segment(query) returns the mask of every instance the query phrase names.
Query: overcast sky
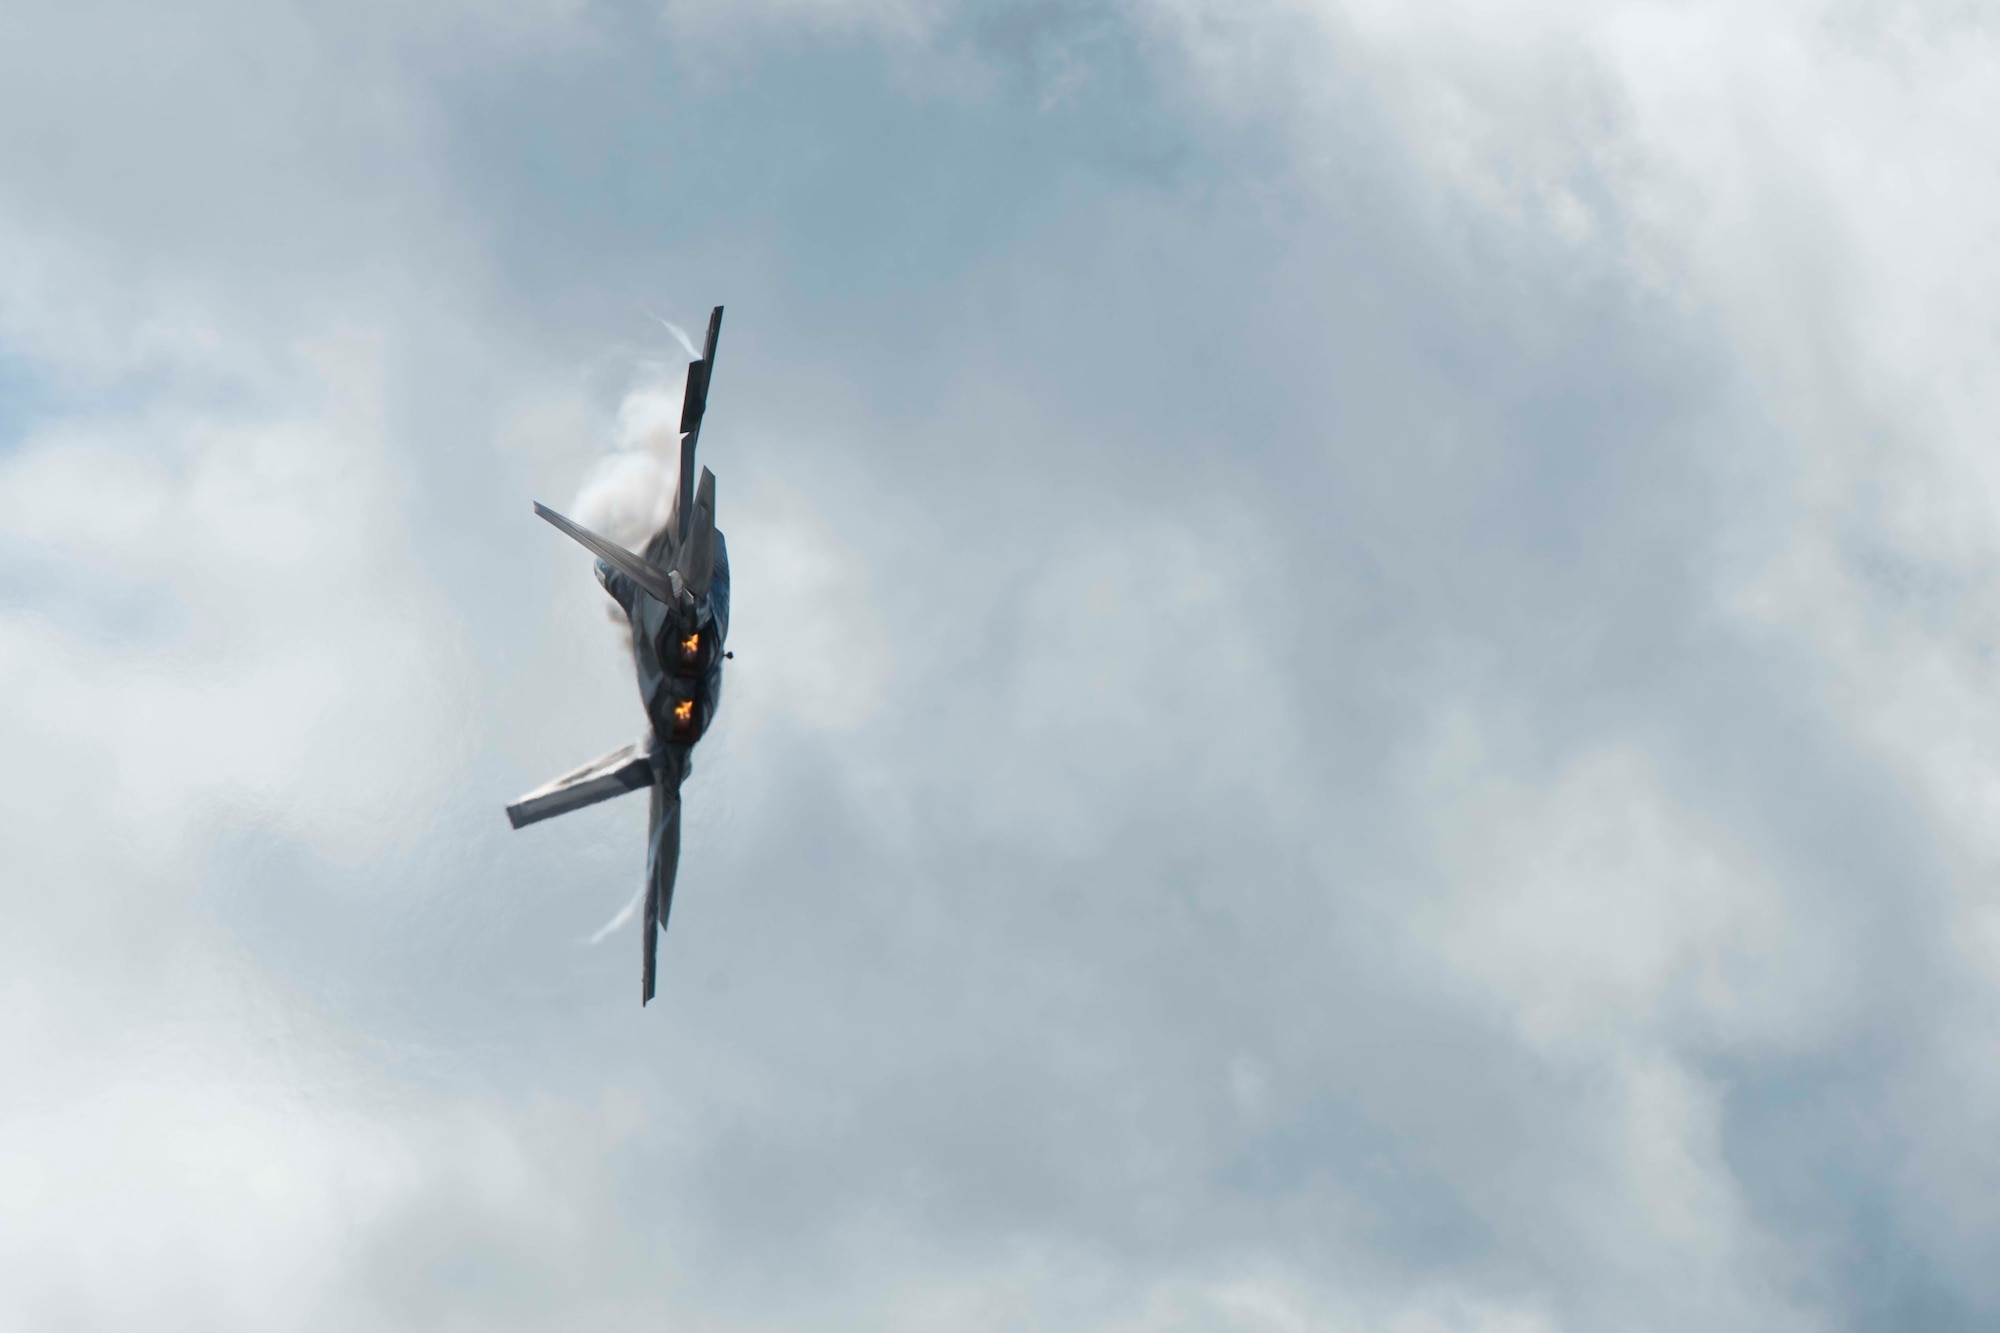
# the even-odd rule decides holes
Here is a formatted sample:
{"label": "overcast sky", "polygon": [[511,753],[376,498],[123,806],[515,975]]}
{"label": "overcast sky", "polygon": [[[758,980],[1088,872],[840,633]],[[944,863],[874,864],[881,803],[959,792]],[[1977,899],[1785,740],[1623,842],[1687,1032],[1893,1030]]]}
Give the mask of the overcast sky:
{"label": "overcast sky", "polygon": [[[27,1330],[736,1330],[1462,1333],[1986,1329],[2000,1317],[2000,150],[2000,36],[1975,5],[1777,0],[1030,0],[0,1],[0,1325]],[[640,882],[642,799],[511,832],[501,806],[644,725],[586,556],[530,516],[531,499],[571,505],[679,388],[675,341],[728,306],[704,443],[735,568],[734,664],[696,772],[659,1000],[640,1011],[636,926],[590,942]]]}

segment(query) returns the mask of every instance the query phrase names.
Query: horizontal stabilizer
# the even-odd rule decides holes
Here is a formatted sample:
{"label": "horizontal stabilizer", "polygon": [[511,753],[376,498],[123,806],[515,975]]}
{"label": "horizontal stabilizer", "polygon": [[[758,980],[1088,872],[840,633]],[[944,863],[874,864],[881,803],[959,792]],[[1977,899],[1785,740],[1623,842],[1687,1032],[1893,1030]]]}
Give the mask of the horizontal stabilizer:
{"label": "horizontal stabilizer", "polygon": [[630,744],[561,776],[507,806],[509,821],[515,829],[653,785],[654,771],[645,741]]}
{"label": "horizontal stabilizer", "polygon": [[535,513],[628,576],[644,591],[664,604],[675,605],[678,599],[668,574],[627,549],[574,523],[546,506],[536,502],[534,506]]}

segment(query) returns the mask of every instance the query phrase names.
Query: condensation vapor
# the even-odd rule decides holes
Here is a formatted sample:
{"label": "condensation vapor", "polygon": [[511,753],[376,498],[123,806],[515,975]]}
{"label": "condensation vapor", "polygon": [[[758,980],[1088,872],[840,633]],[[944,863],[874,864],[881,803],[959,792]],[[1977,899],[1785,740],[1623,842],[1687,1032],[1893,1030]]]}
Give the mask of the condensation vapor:
{"label": "condensation vapor", "polygon": [[646,890],[643,884],[619,912],[589,938],[588,945],[595,946],[629,924],[635,917],[645,897]]}
{"label": "condensation vapor", "polygon": [[[594,468],[577,495],[571,510],[578,522],[636,552],[666,526],[677,499],[678,482],[679,424],[685,378],[685,368],[669,383],[659,382],[627,392],[618,410],[613,453]],[[607,598],[603,599],[607,615],[618,629],[620,641],[628,655],[631,648],[630,632],[622,612]]]}
{"label": "condensation vapor", "polygon": [[691,361],[700,359],[701,354],[697,349],[688,333],[681,326],[654,314],[654,319],[665,327],[685,351],[687,356]]}
{"label": "condensation vapor", "polygon": [[[680,415],[685,384],[685,368],[676,376],[663,376],[652,384],[629,391],[619,405],[612,453],[595,467],[577,494],[571,511],[578,522],[637,552],[666,526],[677,499]],[[586,941],[593,947],[628,925],[635,917],[645,896],[643,888]],[[626,658],[632,651],[631,629],[622,611],[604,593],[593,591],[603,605]],[[684,347],[689,344],[685,332],[667,325]]]}

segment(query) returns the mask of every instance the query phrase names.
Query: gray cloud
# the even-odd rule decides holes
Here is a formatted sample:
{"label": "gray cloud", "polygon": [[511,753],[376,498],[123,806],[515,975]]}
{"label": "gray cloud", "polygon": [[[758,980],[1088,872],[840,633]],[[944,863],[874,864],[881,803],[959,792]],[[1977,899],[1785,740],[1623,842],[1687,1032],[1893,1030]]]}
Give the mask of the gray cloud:
{"label": "gray cloud", "polygon": [[[1521,4],[1500,24],[1465,7],[882,7],[790,4],[706,10],[541,6],[497,24],[450,9],[203,11],[169,34],[141,14],[26,14],[5,96],[64,128],[0,148],[1,385],[0,603],[8,1063],[31,1073],[0,1096],[0,1291],[26,1327],[952,1327],[1541,1329],[1978,1327],[1999,1297],[1979,1260],[1993,1229],[1986,802],[1988,518],[1977,438],[1991,284],[1974,242],[1994,203],[1972,177],[1984,50],[1951,29]],[[527,497],[567,499],[620,436],[619,405],[677,358],[649,311],[688,324],[711,299],[732,308],[710,437],[741,598],[727,705],[699,764],[661,1001],[639,1013],[629,938],[586,944],[639,873],[639,811],[607,808],[513,835],[498,803],[631,733],[639,717],[584,563],[526,517]]]}

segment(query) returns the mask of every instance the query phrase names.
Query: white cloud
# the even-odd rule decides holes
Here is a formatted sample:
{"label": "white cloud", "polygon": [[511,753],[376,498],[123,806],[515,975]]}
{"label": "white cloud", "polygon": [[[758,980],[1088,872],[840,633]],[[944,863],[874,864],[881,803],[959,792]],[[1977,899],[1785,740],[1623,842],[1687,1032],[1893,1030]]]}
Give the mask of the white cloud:
{"label": "white cloud", "polygon": [[919,43],[945,22],[957,8],[947,0],[753,0],[748,4],[713,0],[664,0],[660,7],[666,29],[677,38],[740,45],[756,38],[777,44],[830,35],[845,38],[884,38],[901,43]]}
{"label": "white cloud", "polygon": [[[1576,271],[1649,291],[1711,333],[1761,421],[1752,453],[1706,460],[1725,494],[1713,596],[1726,623],[1791,662],[1793,696],[1851,748],[1879,766],[1886,827],[1911,817],[1936,864],[1875,869],[1862,915],[1793,858],[1774,861],[1753,814],[1722,799],[1695,813],[1663,791],[1629,732],[1615,730],[1602,748],[1516,773],[1474,742],[1433,749],[1423,804],[1443,817],[1444,899],[1427,907],[1433,941],[1460,976],[1485,989],[1536,1046],[1559,1053],[1654,1051],[1633,1096],[1701,1086],[1686,1053],[1744,1040],[1828,1051],[1858,1040],[1891,963],[1862,921],[1880,921],[1954,979],[1925,1003],[1923,1027],[1956,1034],[1901,1068],[1916,1085],[1943,1078],[1953,1092],[1898,1100],[1897,1131],[1926,1146],[1912,1175],[1885,1165],[1904,1215],[1921,1219],[1943,1199],[1992,1191],[1993,1164],[1943,1146],[1979,1141],[2000,1105],[2000,1085],[1976,1072],[2000,975],[1986,946],[2000,754],[1992,648],[2000,483],[1990,439],[2000,381],[2000,260],[1989,241],[2000,221],[1991,124],[2000,118],[2000,49],[1984,21],[1961,7],[1917,4],[1354,3],[1147,6],[1184,40],[1217,108],[1235,117],[1276,116],[1298,143],[1288,169],[1312,182],[1364,89],[1446,218],[1456,209],[1489,239],[1483,263],[1542,247],[1569,248]],[[1723,1199],[1732,1173],[1711,1147],[1658,1169]],[[1685,1214],[1687,1237],[1729,1236],[1734,1223]],[[1986,1234],[1987,1217],[1959,1203],[1957,1235]],[[1305,54],[1265,42],[1271,31],[1314,34]],[[1670,1187],[1652,1211],[1663,1222],[1677,1214]]]}
{"label": "white cloud", "polygon": [[[560,497],[602,440],[653,449],[679,398],[667,387],[598,413],[583,391],[513,387],[524,353],[479,177],[539,148],[518,126],[482,140],[447,102],[463,64],[553,57],[523,123],[609,90],[618,152],[520,183],[520,198],[587,214],[673,158],[684,88],[640,98],[659,52],[622,65],[610,12],[560,3],[514,9],[500,37],[465,9],[212,11],[181,30],[135,10],[91,46],[52,8],[2,58],[8,124],[60,123],[78,152],[0,137],[0,344],[47,396],[0,447],[0,794],[7,905],[0,1057],[38,1074],[0,1103],[0,1284],[22,1320],[258,1327],[687,1320],[746,1327],[793,1307],[835,1326],[1490,1330],[1865,1323],[1743,1143],[1742,1069],[1901,1049],[1867,1131],[1821,1130],[1888,1197],[1886,1226],[1977,1301],[1991,1208],[1998,1085],[1979,1071],[2000,955],[1990,880],[2000,716],[1990,679],[1993,488],[1993,47],[1943,10],[1631,4],[1148,6],[1145,22],[1178,35],[1202,104],[1276,149],[1278,186],[1182,163],[1203,258],[1252,242],[1201,281],[1257,292],[1239,331],[1278,395],[1237,441],[1245,488],[1177,511],[1167,498],[1185,399],[1158,410],[1112,376],[1092,408],[1150,440],[1142,459],[1070,427],[1072,507],[1023,512],[1050,454],[988,448],[959,379],[1003,400],[1048,392],[993,365],[899,367],[912,418],[846,401],[844,491],[748,468],[721,477],[738,591],[729,702],[703,774],[710,806],[666,1000],[631,1028],[559,991],[576,958],[548,880],[627,892],[629,867],[587,833],[496,846],[452,822],[506,757],[581,759],[639,722],[599,626],[588,562],[528,521],[508,466]],[[1730,496],[1715,548],[1656,555],[1698,567],[1682,615],[1796,662],[1805,757],[1742,777],[1703,768],[1720,750],[1697,693],[1636,701],[1582,669],[1465,666],[1445,687],[1406,640],[1532,642],[1498,633],[1476,562],[1557,587],[1568,572],[1517,561],[1535,515],[1456,508],[1367,416],[1325,417],[1264,312],[1320,309],[1318,292],[1268,293],[1256,241],[1311,234],[1347,172],[1390,194],[1380,226],[1432,228],[1401,259],[1448,275],[1518,261],[1483,293],[1554,321],[1574,287],[1603,281],[1716,342],[1769,452],[1691,464]],[[560,1028],[460,1077],[393,1045],[447,1010],[462,969],[378,1026],[317,996],[310,922],[291,971],[213,900],[232,838],[296,847],[302,870],[254,886],[268,905],[401,876],[373,899],[425,943],[421,900],[534,966],[477,994],[511,1029]],[[1138,255],[1135,288],[1186,284],[1168,234],[1074,247],[1076,175],[1006,177],[1045,190],[1015,234],[924,210],[925,165],[955,191],[978,175],[902,160],[853,217],[1047,248],[1020,269],[1141,342],[1157,307],[1092,271],[1092,254]],[[869,40],[958,71],[980,27],[927,4],[666,7],[668,41],[736,42],[708,97],[774,42],[795,59]],[[1743,790],[1831,755],[1895,793],[1938,861],[1846,878],[1804,854],[1797,826],[1855,809]],[[1504,359],[1508,322],[1433,354],[1328,297],[1324,316],[1380,357],[1382,403],[1422,385],[1472,440],[1492,401],[1452,378],[1453,356]],[[784,422],[796,380],[756,370],[786,316],[893,342],[821,290],[786,305],[787,257],[768,257],[764,336],[745,343],[743,420]],[[773,211],[795,205],[765,174],[816,181],[910,148],[870,124],[802,166],[754,138],[737,183]],[[497,578],[498,546],[463,552],[495,608],[452,604],[438,547],[473,543],[489,507],[535,552]],[[973,439],[994,487],[915,523],[955,446],[937,420]],[[904,322],[957,271],[871,254]],[[560,297],[667,263],[645,247],[547,281]],[[1486,478],[1544,485],[1528,445],[1497,429]],[[1378,488],[1386,519],[1319,490],[1323,455]],[[1357,164],[1351,112],[1387,126],[1403,173]],[[1038,317],[1030,352],[1097,365],[1086,337]],[[1021,412],[1033,429],[1077,408],[1059,389]],[[1308,214],[1295,232],[1242,222],[1266,206]],[[1353,520],[1351,549],[1309,526]]]}
{"label": "white cloud", "polygon": [[131,816],[182,829],[214,817],[213,803],[254,811],[348,859],[370,855],[422,825],[459,763],[456,738],[466,729],[451,698],[464,675],[453,615],[425,586],[403,535],[401,484],[383,449],[374,349],[350,340],[308,349],[320,415],[304,420],[246,423],[167,412],[65,425],[23,441],[0,466],[0,529],[70,577],[12,617],[9,686],[57,747],[91,758]]}
{"label": "white cloud", "polygon": [[875,575],[841,535],[834,521],[805,492],[773,483],[734,498],[729,529],[733,580],[749,592],[732,612],[731,643],[739,658],[729,678],[731,705],[724,724],[747,745],[778,718],[811,730],[843,734],[864,725],[883,708],[895,677],[896,655],[871,588]]}
{"label": "white cloud", "polygon": [[1474,983],[1516,1023],[1525,1039],[1558,1060],[1671,1047],[1767,1054],[1821,1044],[1853,1011],[1838,978],[1853,975],[1853,942],[1819,919],[1809,893],[1788,892],[1781,869],[1765,865],[1723,818],[1688,809],[1668,792],[1641,750],[1615,749],[1577,755],[1544,781],[1493,771],[1494,756],[1463,712],[1452,712],[1416,762],[1413,797],[1431,814],[1444,887],[1412,914],[1408,924],[1458,978]]}

